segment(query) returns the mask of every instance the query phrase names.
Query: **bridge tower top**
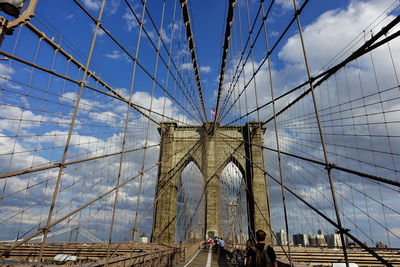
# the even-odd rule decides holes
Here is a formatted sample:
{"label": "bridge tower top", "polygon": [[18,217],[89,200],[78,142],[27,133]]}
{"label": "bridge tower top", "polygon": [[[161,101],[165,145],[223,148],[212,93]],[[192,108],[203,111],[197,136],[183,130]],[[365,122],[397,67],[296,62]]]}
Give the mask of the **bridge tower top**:
{"label": "bridge tower top", "polygon": [[[254,233],[258,229],[262,229],[269,233],[269,207],[267,193],[267,187],[264,175],[264,159],[262,151],[264,129],[259,121],[247,122],[244,126],[236,125],[221,126],[218,122],[206,122],[202,125],[179,125],[174,122],[161,122],[159,129],[161,139],[160,164],[158,176],[157,200],[152,237],[152,241],[175,242],[175,223],[179,180],[183,170],[190,162],[194,162],[199,168],[202,174],[205,187],[205,237],[220,235],[219,188],[222,170],[231,162],[238,167],[245,182],[247,194],[247,207],[250,219],[249,231]],[[258,203],[259,208],[255,209],[255,202]]]}

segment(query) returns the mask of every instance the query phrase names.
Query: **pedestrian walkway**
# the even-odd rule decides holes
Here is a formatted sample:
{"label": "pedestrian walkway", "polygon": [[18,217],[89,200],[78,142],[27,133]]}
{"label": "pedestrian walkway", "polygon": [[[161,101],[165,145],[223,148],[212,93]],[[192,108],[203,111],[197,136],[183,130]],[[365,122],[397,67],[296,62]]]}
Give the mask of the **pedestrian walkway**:
{"label": "pedestrian walkway", "polygon": [[221,254],[212,252],[212,250],[207,250],[199,249],[189,261],[185,263],[181,263],[177,265],[174,266],[177,267],[205,267],[203,266],[210,267],[230,267],[231,265],[227,262],[225,257]]}

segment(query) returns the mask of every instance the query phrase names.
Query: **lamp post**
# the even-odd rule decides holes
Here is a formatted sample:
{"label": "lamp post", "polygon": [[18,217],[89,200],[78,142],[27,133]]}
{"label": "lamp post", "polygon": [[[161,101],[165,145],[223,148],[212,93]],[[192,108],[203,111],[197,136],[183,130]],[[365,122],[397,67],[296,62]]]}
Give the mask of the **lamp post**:
{"label": "lamp post", "polygon": [[237,207],[237,203],[233,201],[229,201],[231,202],[228,202],[228,209],[230,217],[233,218],[232,224],[231,227],[231,232],[233,236],[233,247],[236,248],[236,233],[235,222]]}

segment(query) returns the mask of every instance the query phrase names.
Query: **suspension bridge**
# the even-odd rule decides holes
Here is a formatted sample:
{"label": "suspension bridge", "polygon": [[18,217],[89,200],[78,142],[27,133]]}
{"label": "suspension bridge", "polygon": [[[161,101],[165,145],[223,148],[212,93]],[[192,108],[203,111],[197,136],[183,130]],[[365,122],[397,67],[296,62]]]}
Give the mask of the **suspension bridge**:
{"label": "suspension bridge", "polygon": [[[237,0],[213,1],[162,0],[0,0],[0,263],[6,265],[37,265],[70,264],[92,266],[241,266],[247,239],[255,241],[255,232],[260,229],[266,232],[266,243],[274,248],[279,266],[400,266],[400,2],[396,0],[358,0],[336,1],[296,0]],[[200,248],[204,242],[217,237],[225,241],[225,253]]]}

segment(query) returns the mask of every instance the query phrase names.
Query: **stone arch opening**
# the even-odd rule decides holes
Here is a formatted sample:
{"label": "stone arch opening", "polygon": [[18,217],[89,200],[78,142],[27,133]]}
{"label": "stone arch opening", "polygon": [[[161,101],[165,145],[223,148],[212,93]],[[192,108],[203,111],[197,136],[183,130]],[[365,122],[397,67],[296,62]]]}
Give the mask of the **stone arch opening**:
{"label": "stone arch opening", "polygon": [[[221,229],[220,225],[219,188],[220,179],[218,178],[227,164],[231,162],[239,168],[246,183],[246,195],[249,232],[253,232],[257,229],[263,229],[269,233],[269,206],[267,194],[267,186],[263,171],[264,161],[262,145],[265,128],[260,127],[260,122],[248,122],[243,126],[222,126],[217,123],[207,122],[200,126],[190,125],[180,126],[173,122],[162,122],[159,130],[161,137],[160,162],[156,194],[156,202],[154,216],[152,236],[152,242],[174,242],[176,235],[176,221],[177,215],[178,185],[182,171],[190,162],[194,162],[200,170],[203,178],[206,183],[205,191],[204,228],[204,238],[220,235]],[[266,241],[271,242],[270,237]],[[257,209],[254,208],[257,202]]]}
{"label": "stone arch opening", "polygon": [[178,242],[196,241],[202,239],[204,235],[204,208],[205,204],[204,189],[205,183],[199,166],[193,158],[189,158],[186,165],[180,175],[177,185],[178,192],[176,210],[175,240]]}
{"label": "stone arch opening", "polygon": [[220,218],[228,218],[225,220],[220,220],[220,228],[221,229],[220,236],[227,240],[232,244],[236,244],[241,242],[248,237],[248,229],[247,202],[246,189],[245,170],[236,159],[232,157],[232,158],[226,165],[222,171],[220,177],[221,182],[220,185],[220,200],[219,198],[220,214]]}

